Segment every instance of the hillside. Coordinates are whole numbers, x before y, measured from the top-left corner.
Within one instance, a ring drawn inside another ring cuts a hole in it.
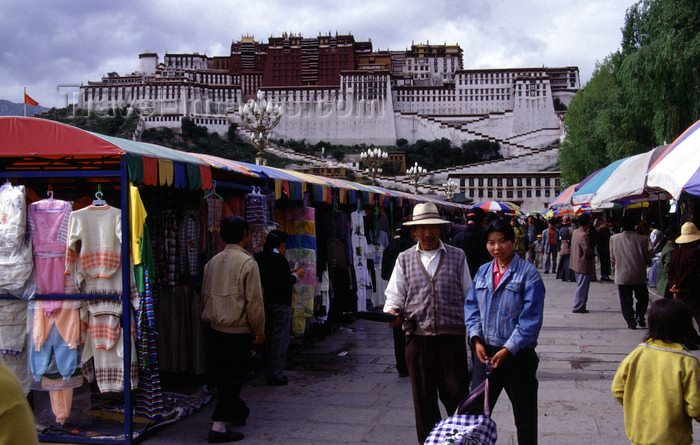
[[[0,116],[24,116],[24,103],[14,103],[8,100],[0,99]],[[33,116],[36,114],[44,112],[50,109],[45,107],[40,106],[26,105],[27,116]]]
[[[209,133],[207,128],[195,125],[190,119],[185,118],[180,133],[167,128],[146,129],[141,135],[141,140],[159,145],[184,151],[209,154],[221,157],[250,163],[254,163],[257,151],[251,144],[237,137],[235,131],[236,125],[232,124],[227,135],[222,137],[215,133]],[[41,115],[42,118],[57,121],[89,131],[116,137],[131,139],[138,124],[138,116],[134,113],[127,115],[126,110],[117,110],[116,115],[111,109],[108,116],[98,116],[94,114],[81,113],[75,116],[71,107],[59,109],[51,109]],[[268,166],[283,167],[293,162],[288,159],[278,157],[272,154],[267,154]]]

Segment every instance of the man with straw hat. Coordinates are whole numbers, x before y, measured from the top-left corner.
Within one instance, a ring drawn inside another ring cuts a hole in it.
[[[681,227],[681,235],[674,241],[680,246],[672,254],[668,272],[668,284],[675,299],[679,299],[685,302],[690,308],[696,322],[700,327],[700,253],[697,248],[700,241],[700,232],[694,223],[690,222],[686,222]]]
[[[443,404],[447,413],[453,413],[460,401],[468,395],[469,382],[464,315],[464,303],[472,283],[466,256],[462,250],[445,244],[440,240],[441,226],[451,224],[442,219],[434,203],[420,203],[414,207],[412,220],[403,224],[412,228],[412,235],[419,241],[415,248],[410,248],[400,254],[388,284],[384,311],[397,315],[397,320],[390,325],[398,325],[401,321],[397,314],[402,313],[405,320],[403,326],[406,337],[406,359],[413,395],[415,417],[418,440],[422,445],[434,426],[442,418],[438,404],[438,398]]]

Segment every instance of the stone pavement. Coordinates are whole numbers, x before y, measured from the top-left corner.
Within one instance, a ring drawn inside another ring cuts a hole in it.
[[[242,443],[267,444],[416,444],[410,384],[407,378],[400,378],[394,368],[391,329],[383,323],[357,321],[321,341],[297,351],[288,363],[289,386],[265,387],[264,377],[258,377],[245,384],[242,396],[252,410],[247,425],[236,429],[247,436]],[[547,291],[544,322],[537,349],[539,356],[539,422],[540,444],[629,444],[625,435],[622,408],[611,395],[610,386],[618,364],[642,339],[644,330],[628,330],[620,312],[616,286],[611,283],[591,282],[587,314],[571,314],[575,283],[556,281],[552,274],[543,275]],[[211,403],[201,411],[178,423],[164,428],[142,442],[146,444],[205,443],[213,407]],[[504,391],[492,415],[498,426],[498,444],[517,444],[511,408]],[[695,437],[699,437],[700,430],[695,423]]]

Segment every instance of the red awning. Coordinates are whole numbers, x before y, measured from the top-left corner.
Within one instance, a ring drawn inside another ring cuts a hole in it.
[[[53,157],[75,156],[82,157],[116,156],[123,155],[125,151],[111,143],[78,128],[52,121],[36,118],[14,117],[0,117],[0,157],[22,157],[26,156]]]

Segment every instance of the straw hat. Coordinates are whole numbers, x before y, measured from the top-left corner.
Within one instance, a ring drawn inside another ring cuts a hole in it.
[[[429,202],[425,203],[419,203],[414,207],[413,212],[412,220],[403,224],[407,226],[422,225],[451,224],[450,222],[440,218],[437,207],[434,203]]]
[[[685,222],[681,227],[681,235],[674,241],[678,244],[683,244],[690,243],[695,241],[700,240],[700,232],[694,223],[690,222]]]

